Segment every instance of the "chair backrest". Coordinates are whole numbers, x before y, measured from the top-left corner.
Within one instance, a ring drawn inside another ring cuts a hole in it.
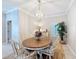
[[[59,37],[55,38],[54,42],[53,40],[52,43],[53,41],[52,46],[54,49],[60,41],[60,38]]]
[[[59,42],[60,38],[58,37],[56,38],[55,39],[55,40],[53,44],[57,44],[55,43]]]
[[[16,54],[18,54],[17,50],[19,47],[17,43],[15,41],[11,40],[11,45],[13,49],[14,54],[18,55]]]

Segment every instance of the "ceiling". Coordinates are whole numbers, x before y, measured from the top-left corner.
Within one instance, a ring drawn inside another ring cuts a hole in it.
[[[12,10],[18,9],[18,8],[22,9],[32,15],[35,15],[37,13],[38,9],[38,1],[36,0],[2,0],[2,11],[6,13]],[[69,7],[71,4],[73,0],[41,0],[41,9],[42,13],[46,16],[50,16],[56,14],[62,13],[66,11]]]

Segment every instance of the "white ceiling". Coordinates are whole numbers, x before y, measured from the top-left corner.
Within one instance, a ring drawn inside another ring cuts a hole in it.
[[[32,15],[36,14],[38,9],[38,4],[37,0],[2,0],[3,2],[2,1],[2,6],[3,12],[7,12],[6,13],[10,11],[15,9],[20,8],[29,13]],[[69,6],[73,0],[41,0],[42,2],[41,3],[41,7],[42,13],[46,16],[50,16],[50,15],[62,13],[66,11],[69,7]]]

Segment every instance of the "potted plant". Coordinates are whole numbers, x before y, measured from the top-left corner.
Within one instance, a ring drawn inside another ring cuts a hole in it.
[[[62,23],[58,23],[58,24],[54,26],[56,27],[58,32],[62,42],[63,40],[63,36],[65,35],[66,31],[64,22],[60,22]]]

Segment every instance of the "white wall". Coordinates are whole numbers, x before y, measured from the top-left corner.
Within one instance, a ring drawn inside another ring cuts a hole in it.
[[[2,13],[2,41],[3,43],[6,42],[6,14],[4,13]]]
[[[21,42],[25,39],[31,36],[30,33],[30,26],[29,19],[30,21],[29,17],[30,18],[26,13],[21,10],[19,10],[19,20],[20,32],[20,36]]]
[[[71,48],[75,55],[76,53],[76,10],[75,1],[71,8],[68,12],[67,17],[68,18],[67,22],[67,26],[68,28],[67,27],[68,31],[68,44],[70,48]]]

